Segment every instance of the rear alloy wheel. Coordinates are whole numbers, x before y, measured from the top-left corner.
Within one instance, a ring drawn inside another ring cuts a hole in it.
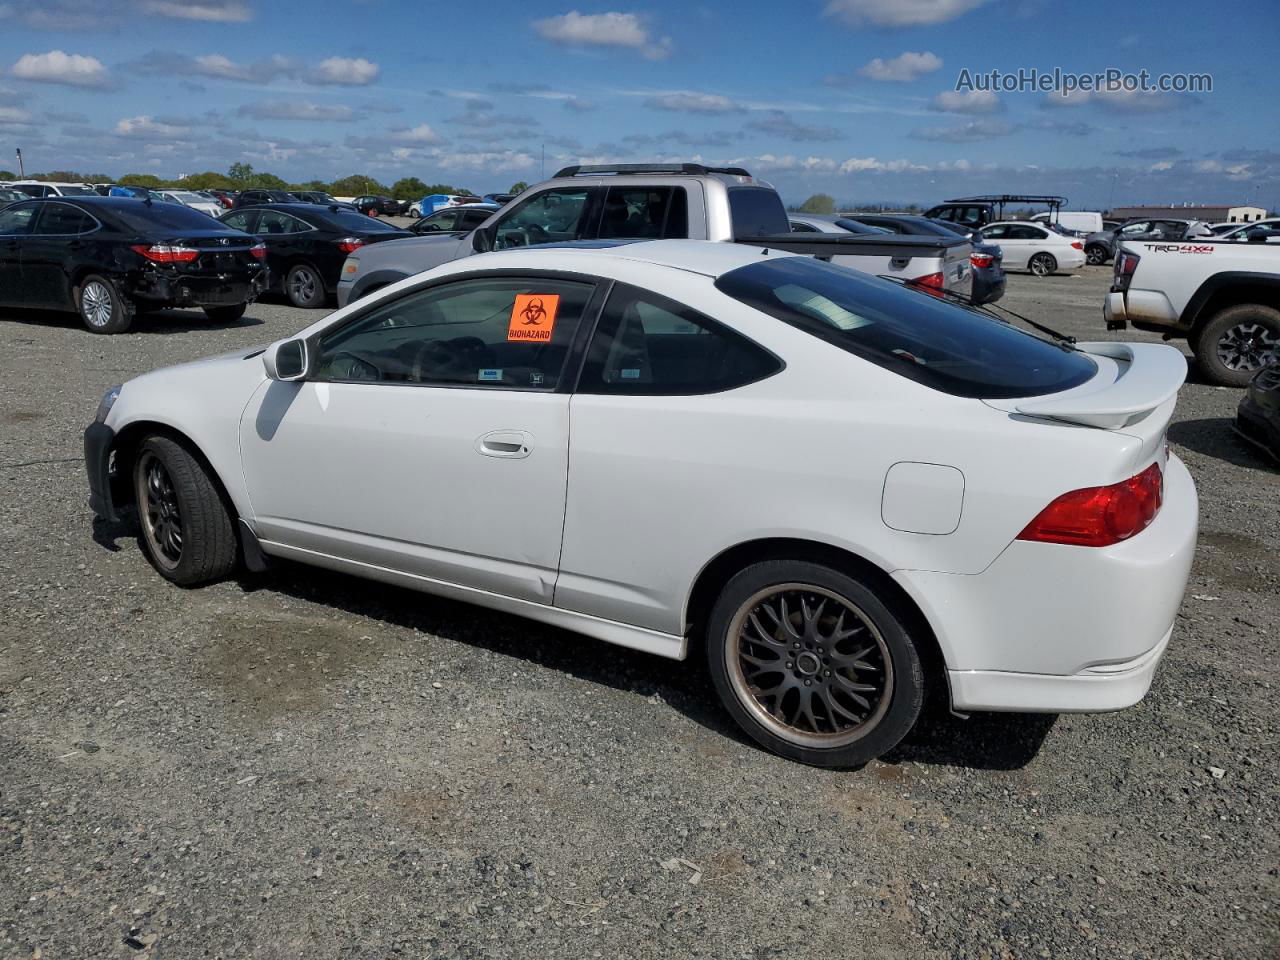
[[[889,751],[910,731],[920,711],[924,694],[923,670],[917,651],[893,607],[865,583],[824,566],[800,561],[767,561],[748,568],[728,582],[710,616],[707,648],[709,667],[722,702],[744,731],[766,748],[785,757],[818,766],[844,767],[861,765]]]
[[[191,586],[214,581],[230,573],[236,567],[237,545],[233,521],[207,468],[182,444],[166,436],[152,435],[142,442],[134,466],[134,490],[145,552],[158,571],[169,580],[182,586]]]
[[[325,288],[317,270],[308,264],[298,264],[293,267],[286,276],[285,291],[288,298],[295,307],[309,309],[323,307],[326,297]]]
[[[1109,258],[1106,248],[1097,244],[1086,246],[1086,259],[1088,264],[1093,265],[1102,265],[1106,263]]]
[[[1057,261],[1053,256],[1047,253],[1038,253],[1030,258],[1028,266],[1031,273],[1036,276],[1041,277],[1045,277],[1054,273],[1057,269]]]
[[[247,304],[243,303],[231,306],[204,307],[203,309],[208,319],[214,323],[229,324],[239,321],[247,310]]]
[[[1220,385],[1244,388],[1261,367],[1280,362],[1280,310],[1259,304],[1240,304],[1218,312],[1193,338],[1192,347],[1198,361],[1207,378]]]
[[[126,304],[111,280],[98,275],[90,275],[83,280],[77,291],[77,308],[83,323],[91,332],[103,334],[121,333],[129,328],[132,318]]]

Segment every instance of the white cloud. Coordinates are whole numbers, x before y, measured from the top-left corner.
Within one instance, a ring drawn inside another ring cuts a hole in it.
[[[373,84],[377,79],[381,70],[377,64],[363,58],[330,57],[322,61],[308,73],[306,79],[313,84],[359,86]]]
[[[17,78],[33,81],[85,87],[104,87],[109,81],[107,70],[101,62],[94,57],[66,53],[60,49],[41,54],[24,54],[12,67],[10,73]]]
[[[253,13],[248,4],[239,0],[141,0],[140,7],[144,13],[168,18],[222,23],[247,22],[253,18]]]
[[[391,134],[392,139],[399,142],[408,143],[430,144],[440,142],[441,138],[428,124],[424,123],[413,127],[393,130]]]
[[[857,71],[859,75],[876,81],[887,82],[910,82],[925,74],[936,71],[943,66],[943,61],[932,52],[913,52],[909,51],[891,59],[875,58]]]
[[[27,123],[30,119],[30,114],[23,110],[17,108],[0,106],[0,125],[22,124]]]
[[[1195,103],[1197,99],[1191,95],[1182,95],[1151,91],[1129,90],[1117,88],[1091,91],[1075,90],[1065,94],[1054,92],[1047,94],[1041,105],[1047,107],[1077,107],[1092,103],[1112,111],[1125,112],[1155,112],[1175,109]]]
[[[1173,168],[1174,162],[1165,160],[1167,161],[1160,161],[1153,164],[1148,168],[1149,172],[1160,172],[1169,170]]]
[[[154,140],[181,139],[191,134],[189,127],[158,120],[149,115],[143,115],[131,118],[124,118],[118,121],[115,127],[115,133],[120,136]]]
[[[868,23],[875,26],[892,27],[926,26],[950,21],[984,4],[988,0],[829,0],[825,9],[826,15],[838,17],[853,27]]]
[[[670,37],[655,38],[639,15],[632,13],[610,12],[599,14],[582,14],[575,10],[566,14],[533,21],[533,29],[544,39],[567,46],[617,48],[634,50],[648,59],[659,60],[668,57],[673,49]]]
[[[967,114],[977,114],[994,113],[1003,110],[1004,106],[997,95],[990,91],[972,90],[970,91],[945,91],[938,94],[930,103],[931,109],[945,112]]]
[[[679,91],[651,96],[645,101],[645,105],[656,109],[695,113],[724,113],[737,111],[743,109],[731,99],[722,95],[684,91]]]
[[[328,121],[346,122],[356,119],[355,111],[351,107],[340,105],[324,105],[298,100],[285,100],[265,101],[241,106],[237,112],[241,115],[261,119]]]

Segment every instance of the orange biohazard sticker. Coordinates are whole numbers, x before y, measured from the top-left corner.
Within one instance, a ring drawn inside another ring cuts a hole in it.
[[[547,342],[551,340],[558,307],[559,295],[522,294],[516,296],[510,319],[507,338],[508,342]]]

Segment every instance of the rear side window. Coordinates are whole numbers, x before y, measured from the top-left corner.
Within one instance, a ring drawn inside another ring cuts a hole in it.
[[[590,345],[579,389],[583,393],[604,394],[682,395],[719,392],[762,379],[782,368],[778,359],[748,339],[685,306],[658,295],[619,283],[615,284]]]
[[[35,233],[42,235],[73,235],[88,232],[94,229],[97,225],[95,220],[77,207],[66,203],[49,202],[41,206],[41,212]]]
[[[326,211],[323,215],[326,220],[344,230],[363,233],[394,232],[400,232],[400,228],[380,220],[372,218],[353,210],[345,209],[340,209],[336,211]]]
[[[598,236],[604,239],[655,239],[688,238],[687,191],[681,187],[611,187],[606,194]]]
[[[809,258],[789,257],[758,262],[726,273],[715,284],[723,293],[854,355],[928,387],[956,396],[991,399],[1043,395],[1066,390],[1090,380],[1097,367],[1084,353],[1067,350],[984,315],[877,278]]]
[[[790,232],[790,223],[780,197],[774,190],[757,187],[734,187],[727,190],[735,240],[761,236],[786,234]]]

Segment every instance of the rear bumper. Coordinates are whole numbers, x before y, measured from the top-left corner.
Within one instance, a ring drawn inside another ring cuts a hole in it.
[[[225,306],[253,302],[269,285],[269,271],[264,268],[255,274],[226,278],[215,275],[166,275],[156,272],[143,274],[128,292],[136,299],[177,307]]]
[[[1193,559],[1198,526],[1198,502],[1192,479],[1180,459],[1170,455],[1165,471],[1165,502],[1155,521],[1138,536],[1104,549],[1015,541],[980,575],[962,575],[923,571],[898,571],[893,575],[921,607],[941,645],[951,682],[953,706],[958,709],[1051,712],[1111,710],[1131,705],[1144,694],[1172,630]]]
[[[1107,330],[1124,330],[1127,326],[1127,311],[1123,292],[1109,292],[1105,298],[1103,311]]]

